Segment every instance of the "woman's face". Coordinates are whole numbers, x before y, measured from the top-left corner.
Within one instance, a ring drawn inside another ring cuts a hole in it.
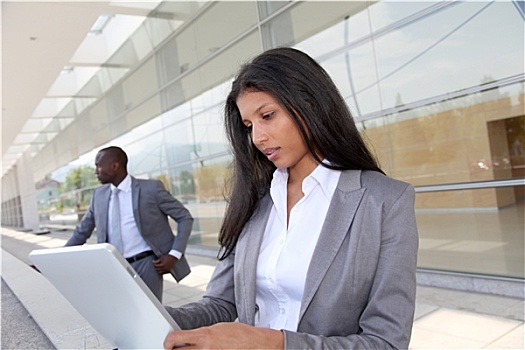
[[[270,94],[264,92],[252,91],[247,91],[239,96],[236,102],[238,108],[243,122],[251,136],[253,144],[271,161],[279,168],[288,168],[292,170],[295,168],[307,170],[310,172],[318,165],[310,153],[297,127],[290,116]]]

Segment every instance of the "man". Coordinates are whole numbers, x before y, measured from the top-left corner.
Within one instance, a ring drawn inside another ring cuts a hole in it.
[[[108,242],[116,247],[127,260],[160,301],[162,302],[163,274],[171,273],[178,282],[191,272],[184,254],[193,224],[193,218],[188,210],[168,192],[160,181],[137,179],[127,173],[127,155],[121,148],[112,146],[102,149],[97,153],[95,161],[97,179],[104,185],[95,190],[88,210],[65,246],[83,245],[91,235],[95,227],[97,228],[97,243]],[[168,222],[168,215],[177,222],[177,235],[174,236]]]

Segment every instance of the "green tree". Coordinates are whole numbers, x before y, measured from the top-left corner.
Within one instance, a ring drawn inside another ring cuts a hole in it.
[[[75,192],[76,201],[76,208],[78,212],[81,208],[81,206],[87,202],[85,197],[86,193],[90,193],[82,190],[88,188],[95,186],[99,184],[97,177],[96,177],[94,168],[90,166],[85,165],[77,168],[71,169],[67,175],[61,187],[61,193]]]
[[[195,192],[195,185],[194,181],[193,176],[189,171],[184,170],[179,174],[180,188],[181,194],[194,194]]]

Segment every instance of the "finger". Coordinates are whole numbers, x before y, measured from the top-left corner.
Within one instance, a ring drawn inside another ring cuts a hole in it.
[[[172,349],[183,344],[187,347],[203,348],[203,340],[207,339],[210,335],[206,327],[204,328],[199,328],[191,330],[183,330],[173,331],[168,334],[165,339],[164,344],[165,349]]]
[[[165,349],[169,350],[177,348],[188,347],[194,345],[187,342],[182,341],[181,338],[183,337],[181,333],[185,333],[180,331],[179,331],[177,332],[173,332],[169,333],[167,337],[165,338],[164,343],[163,345]]]

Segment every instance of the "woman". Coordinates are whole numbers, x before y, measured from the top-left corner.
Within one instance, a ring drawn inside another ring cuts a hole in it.
[[[413,320],[416,287],[415,274],[418,239],[414,211],[414,189],[409,185],[385,176],[364,143],[342,97],[326,72],[310,56],[291,48],[279,48],[264,52],[242,68],[234,82],[225,107],[225,126],[233,150],[234,170],[231,195],[219,237],[222,249],[220,259],[202,300],[179,308],[165,308],[185,331],[170,332],[163,345],[169,350],[176,344],[186,344],[194,348],[327,349],[357,349],[408,348]]]

